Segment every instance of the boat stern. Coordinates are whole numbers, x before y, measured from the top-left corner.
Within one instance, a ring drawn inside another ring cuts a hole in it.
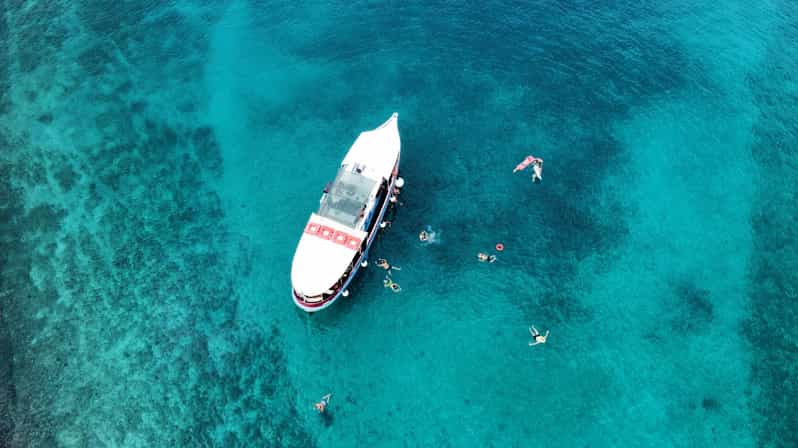
[[[292,263],[291,273],[292,295],[297,306],[306,311],[313,312],[324,308],[338,298],[356,267],[366,233],[348,228],[316,214],[312,214],[299,241]]]

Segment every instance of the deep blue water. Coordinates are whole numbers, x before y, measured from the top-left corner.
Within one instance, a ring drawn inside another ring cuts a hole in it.
[[[795,227],[798,166],[798,4],[791,2],[585,1],[375,2],[34,1],[0,1],[0,446],[236,446],[503,447],[526,446],[798,446],[798,357],[798,233]],[[381,124],[393,111],[399,112],[404,190],[395,221],[371,250],[402,268],[393,275],[403,288],[398,295],[382,287],[383,272],[369,267],[353,284],[350,297],[311,317],[295,309],[290,296],[290,260],[308,216],[357,133]],[[543,183],[510,170],[530,152],[546,159]],[[530,324],[552,333],[545,345],[528,347]],[[476,261],[500,241],[507,247],[492,265]],[[327,414],[318,415],[312,405],[325,393],[334,394]],[[416,234],[429,225],[440,241],[422,246]]]

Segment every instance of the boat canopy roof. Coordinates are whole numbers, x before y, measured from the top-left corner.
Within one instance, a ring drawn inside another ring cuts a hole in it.
[[[318,214],[348,227],[354,228],[366,206],[370,195],[377,182],[357,172],[357,168],[347,167],[342,167],[321,203]]]

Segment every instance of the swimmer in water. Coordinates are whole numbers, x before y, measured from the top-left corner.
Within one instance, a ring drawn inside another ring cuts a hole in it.
[[[384,280],[384,285],[386,288],[390,288],[393,292],[400,292],[401,290],[401,286],[390,278],[389,274]]]
[[[332,394],[325,394],[327,395],[323,396],[320,402],[316,403],[314,406],[319,413],[324,413],[330,401],[331,395]]]
[[[520,163],[514,168],[513,173],[524,170],[529,166],[532,165],[533,169],[533,174],[532,178],[533,182],[537,183],[541,181],[542,179],[543,159],[539,158],[529,155]]]
[[[549,331],[547,330],[545,335],[541,335],[537,329],[533,325],[528,329],[534,340],[528,343],[529,346],[534,346],[540,344],[545,344],[548,336],[549,336]]]
[[[534,183],[538,183],[543,180],[542,179],[543,160],[538,158],[536,162],[533,165],[533,174],[532,179]]]
[[[378,258],[376,262],[376,266],[381,268],[387,271],[394,270],[401,270],[401,268],[397,266],[392,266],[386,259],[382,258]]]
[[[430,225],[426,225],[424,229],[419,232],[419,239],[421,243],[425,245],[432,244],[441,244],[440,236],[441,232],[434,230]]]
[[[481,252],[479,253],[478,254],[478,260],[481,262],[485,262],[489,260],[489,256],[486,254]]]

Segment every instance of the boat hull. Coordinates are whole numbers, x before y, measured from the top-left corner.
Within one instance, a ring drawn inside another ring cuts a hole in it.
[[[300,298],[292,288],[292,297],[296,306],[305,311],[310,313],[320,311],[330,306],[341,297],[355,277],[363,262],[367,260],[370,248],[381,229],[379,225],[382,222],[390,204],[390,199],[394,190],[399,171],[399,159],[397,158],[396,165],[393,170],[385,198],[379,206],[380,210],[376,218],[376,223],[371,231],[368,235],[365,246],[360,256],[353,265],[353,269],[350,271],[347,279],[337,291],[327,299],[317,302],[306,302]]]

